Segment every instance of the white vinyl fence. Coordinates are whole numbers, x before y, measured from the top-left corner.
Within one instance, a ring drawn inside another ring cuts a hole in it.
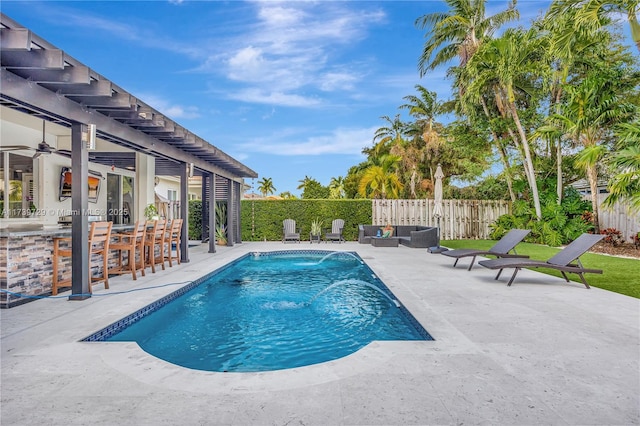
[[[461,239],[489,239],[489,226],[501,215],[510,213],[510,202],[499,200],[443,200],[443,216],[438,221],[433,215],[434,200],[430,199],[396,200],[372,200],[372,224],[383,226],[388,223],[395,225],[435,226],[440,228],[440,240]]]

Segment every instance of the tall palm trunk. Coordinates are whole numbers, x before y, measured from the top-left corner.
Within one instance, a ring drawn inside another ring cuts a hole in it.
[[[556,144],[556,164],[557,182],[556,186],[557,194],[557,204],[561,206],[563,195],[563,190],[564,186],[562,170],[562,147],[560,137]],[[560,113],[561,104],[560,103],[562,92],[562,87],[559,87],[554,98],[555,104],[556,113]]]
[[[509,104],[510,111],[517,128],[525,157],[525,170],[528,176],[534,204],[534,206],[538,220],[542,220],[541,208],[538,191],[534,168],[529,145],[524,129],[520,121],[514,101],[509,101],[508,106]]]
[[[628,19],[631,30],[633,40],[639,52],[640,52],[640,24],[638,21],[635,11],[629,9],[628,15]]]
[[[591,196],[593,215],[593,222],[596,234],[600,232],[599,223],[598,191],[597,179],[598,177],[597,167],[596,164],[591,164],[586,167],[586,172],[591,192]]]
[[[562,168],[562,147],[561,142],[559,139],[556,144],[556,159],[557,165],[556,163],[557,183],[556,187],[557,195],[557,204],[561,205],[563,197],[563,192],[564,186]]]
[[[507,154],[504,146],[491,126],[489,124],[489,129],[493,139],[495,142],[501,161],[503,165],[509,193],[512,202],[516,201],[515,193],[514,193],[510,166]],[[486,102],[483,97],[480,97],[481,104],[483,108],[484,113],[488,121],[490,122],[491,118]]]

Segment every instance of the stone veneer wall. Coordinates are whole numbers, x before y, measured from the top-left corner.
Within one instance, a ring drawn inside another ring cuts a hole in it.
[[[52,273],[52,259],[53,235],[32,235],[30,236],[12,236],[0,238],[0,283],[0,287],[14,293],[18,293],[30,296],[37,296],[51,291]],[[31,300],[18,297],[11,294],[2,292],[0,296],[0,307],[4,308]]]

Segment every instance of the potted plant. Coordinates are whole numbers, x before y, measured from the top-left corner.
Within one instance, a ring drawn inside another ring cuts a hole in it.
[[[321,221],[316,218],[316,219],[312,221],[311,225],[310,236],[310,243],[313,243],[314,240],[318,242],[319,244],[320,240],[320,236],[322,231],[322,221]]]
[[[147,205],[144,211],[144,214],[148,221],[149,220],[154,220],[159,218],[158,211],[155,205],[156,204],[150,204],[148,205]]]
[[[227,243],[226,229],[225,225],[220,225],[216,227],[215,237],[216,235],[216,241],[218,245],[226,245]]]

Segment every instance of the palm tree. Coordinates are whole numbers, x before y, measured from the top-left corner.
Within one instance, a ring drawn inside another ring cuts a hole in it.
[[[279,194],[279,196],[283,199],[294,199],[298,198],[289,191],[286,191]]]
[[[330,198],[334,199],[338,199],[345,198],[345,181],[344,177],[340,176],[336,178],[332,176],[329,186],[330,194]]]
[[[610,44],[610,34],[605,31],[583,31],[583,26],[578,31],[574,27],[580,11],[573,8],[565,9],[561,15],[554,14],[554,7],[540,23],[540,29],[548,34],[549,40],[549,48],[547,52],[552,70],[550,74],[548,83],[550,99],[548,120],[551,124],[542,127],[537,130],[537,134],[545,138],[554,150],[556,158],[557,191],[557,202],[560,206],[564,191],[562,165],[562,135],[555,127],[552,122],[554,115],[561,113],[562,102],[568,82],[580,74],[582,70],[591,68],[590,62],[591,58],[609,56],[601,50]]]
[[[489,87],[494,91],[498,109],[502,111],[505,117],[512,121],[517,130],[517,135],[513,135],[519,149],[522,154],[525,172],[531,192],[537,218],[541,220],[542,214],[533,161],[532,152],[527,135],[519,114],[516,101],[518,96],[523,100],[532,95],[533,87],[529,78],[530,74],[537,75],[542,72],[536,68],[539,62],[539,55],[543,50],[536,31],[532,29],[527,32],[509,29],[500,38],[487,41],[467,65],[468,75],[472,78],[468,88],[470,94],[481,97]]]
[[[297,189],[305,191],[304,190],[315,181],[314,179],[310,177],[305,175],[304,179],[297,181],[301,184],[299,185],[298,185]]]
[[[421,152],[422,159],[426,158],[431,161],[428,165],[429,176],[433,181],[433,165],[441,162],[440,153],[444,140],[434,126],[435,118],[443,109],[443,103],[438,101],[436,92],[430,91],[419,84],[415,86],[420,96],[410,95],[404,97],[409,103],[400,106],[401,109],[408,109],[410,115],[416,118],[414,125],[415,129],[420,131],[420,137],[425,144],[424,148]],[[418,177],[415,171],[415,164],[412,164],[411,185],[412,194],[415,194],[415,181]]]
[[[407,125],[400,120],[400,116],[398,113],[393,120],[387,116],[379,117],[388,122],[389,126],[383,126],[376,130],[373,140],[375,146],[371,149],[364,150],[366,153],[375,157],[384,155],[389,153],[390,149],[395,145],[401,144],[403,140],[402,137]]]
[[[506,9],[489,17],[485,17],[485,8],[486,0],[445,0],[451,9],[447,12],[436,12],[419,17],[415,23],[420,29],[427,29],[426,42],[418,64],[421,77],[438,66],[448,62],[457,56],[460,61],[459,68],[463,69],[485,39],[489,39],[499,27],[508,22],[519,18],[519,13],[515,8],[516,0],[512,0]],[[509,161],[503,144],[497,133],[491,128],[491,132],[503,165],[511,199],[515,200],[512,184]],[[492,118],[483,96],[478,99],[489,122]],[[465,90],[465,80],[458,80],[457,85],[461,95]]]
[[[272,179],[270,178],[263,177],[262,179],[258,181],[259,186],[257,188],[260,193],[265,197],[268,195],[273,194],[276,190],[276,188],[274,187]]]
[[[624,200],[628,201],[632,211],[640,212],[640,122],[636,121],[635,123],[626,123],[619,126],[617,133],[619,137],[619,144],[625,146],[620,150],[615,152],[610,159],[610,164],[614,167],[617,172],[609,183],[608,188],[610,192],[608,196],[604,199],[603,205],[607,207],[612,207],[616,202]]]
[[[388,195],[391,198],[398,198],[398,195],[403,186],[396,173],[397,166],[401,159],[400,157],[392,155],[384,155],[376,159],[376,163],[369,166],[364,172],[359,184],[358,192],[362,197],[379,198],[385,199]]]
[[[571,139],[575,146],[582,146],[583,150],[579,154],[575,164],[584,168],[590,186],[595,229],[599,232],[598,214],[599,206],[597,195],[598,165],[607,153],[606,139],[611,133],[611,128],[631,113],[631,107],[621,102],[619,98],[620,88],[619,84],[625,80],[620,76],[616,77],[614,71],[609,69],[603,72],[594,72],[577,85],[567,87],[569,100],[563,109],[563,113],[555,116],[561,123],[561,127]],[[626,164],[627,160],[620,157],[619,164]]]
[[[638,0],[556,0],[551,4],[547,16],[552,19],[559,18],[573,11],[577,11],[572,27],[566,31],[566,37],[561,40],[565,43],[560,43],[565,50],[571,50],[568,41],[571,36],[570,32],[581,31],[588,31],[593,32],[608,24],[612,15],[619,14],[626,15],[631,30],[632,38],[639,52],[640,50],[640,24],[637,17],[640,1]]]
[[[441,111],[442,107],[442,103],[437,100],[437,93],[433,91],[430,91],[421,85],[415,85],[415,88],[418,92],[419,96],[413,95],[409,95],[402,98],[409,102],[400,106],[399,109],[408,109],[410,114],[418,120],[424,120],[432,124],[436,117]]]
[[[419,29],[427,30],[426,41],[418,64],[421,78],[428,71],[448,62],[454,58],[459,56],[461,68],[465,66],[468,61],[477,50],[483,39],[491,36],[502,25],[519,17],[519,13],[515,8],[516,0],[511,1],[507,9],[489,17],[485,17],[485,8],[486,0],[445,0],[451,9],[447,12],[436,12],[425,15],[417,19],[415,23]]]
[[[440,143],[440,138],[438,132],[434,130],[433,126],[436,116],[442,111],[442,103],[437,100],[437,93],[429,90],[420,85],[415,86],[420,96],[410,95],[403,97],[410,103],[401,105],[399,109],[408,109],[410,115],[416,118],[417,122],[421,124],[423,128],[422,138],[427,145]]]

